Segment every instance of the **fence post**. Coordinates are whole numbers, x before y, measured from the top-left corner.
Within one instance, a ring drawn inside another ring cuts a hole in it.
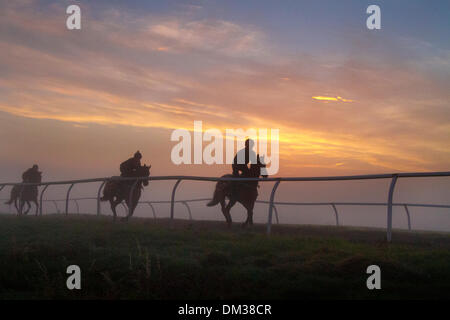
[[[190,220],[192,220],[192,216],[190,208],[187,202],[183,201],[182,203],[185,205],[188,211],[189,216]]]
[[[45,192],[49,185],[45,185],[44,189],[41,191],[40,198],[39,207],[40,205],[39,214],[41,217],[43,213],[43,196]]]
[[[276,207],[274,203],[273,208],[275,213],[275,217],[277,222],[278,225],[279,223],[279,219],[277,207]]]
[[[133,193],[139,181],[139,179],[136,179],[136,180],[133,184],[130,190],[129,198],[128,213],[128,217],[131,217],[132,212],[133,208]],[[137,202],[136,206],[136,208],[138,204]]]
[[[407,215],[408,227],[409,231],[411,231],[411,223],[409,210],[407,205],[405,203],[404,207]]]
[[[3,186],[0,186],[0,191],[2,191],[4,189],[5,185],[1,185]]]
[[[276,181],[273,187],[270,198],[269,209],[268,218],[267,229],[267,233],[269,236],[271,232],[272,218],[273,205],[275,193],[281,181],[279,180],[277,181]]]
[[[2,191],[4,189],[5,185],[1,185],[3,186],[0,186],[0,191]]]
[[[100,195],[103,188],[105,184],[108,180],[104,180],[100,186],[98,190],[97,197],[97,215],[100,215],[101,213],[101,208]]]
[[[339,226],[339,218],[337,209],[334,203],[331,204],[331,205],[334,211],[335,215],[336,222],[336,226]]]
[[[178,186],[182,180],[180,179],[178,179],[174,186],[172,191],[171,202],[171,220],[175,219],[174,218],[174,204],[176,190]]]
[[[150,207],[152,210],[153,215],[156,220],[156,217],[157,219],[156,214],[155,210],[153,206],[150,202],[147,202],[147,203]]]
[[[392,237],[392,220],[393,200],[393,195],[398,177],[396,174],[392,176],[391,184],[390,185],[388,197],[387,212],[387,241],[391,243]]]
[[[66,215],[68,215],[69,205],[69,201],[70,193],[72,189],[75,184],[73,183],[72,183],[69,188],[66,195],[65,212]]]

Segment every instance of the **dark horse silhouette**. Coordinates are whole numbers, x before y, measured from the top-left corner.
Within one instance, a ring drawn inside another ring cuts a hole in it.
[[[115,220],[117,216],[116,209],[117,205],[124,201],[130,210],[127,216],[122,219],[127,220],[132,216],[141,196],[141,189],[149,184],[148,180],[139,180],[134,189],[131,198],[131,203],[130,200],[130,193],[131,189],[135,182],[132,180],[128,181],[110,180],[105,184],[103,191],[103,197],[99,200],[104,201],[109,201],[113,212],[114,220]],[[132,177],[150,177],[150,170],[151,166],[146,166],[147,165],[142,166],[134,172]]]
[[[249,225],[253,225],[253,210],[258,194],[257,187],[258,189],[258,181],[218,181],[214,192],[213,199],[206,206],[214,206],[220,203],[221,205],[222,212],[229,226],[231,226],[232,221],[230,213],[231,208],[238,202],[242,204],[247,209],[247,218],[243,225],[244,228]],[[258,155],[256,164],[251,163],[248,175],[242,176],[243,177],[248,177],[257,178],[261,176],[261,168],[267,166],[260,161],[259,155]],[[232,174],[222,175],[222,178],[236,178]],[[229,200],[228,204],[224,203],[227,197]]]
[[[31,208],[31,202],[35,203],[36,209],[35,213],[37,216],[39,206],[37,201],[38,193],[38,186],[27,186],[15,185],[11,191],[10,200],[4,203],[8,205],[14,203],[15,207],[19,215],[23,213],[23,214],[27,214]],[[41,183],[42,179],[42,172],[36,172],[30,179],[30,183]],[[24,213],[23,209],[26,203],[28,207]]]

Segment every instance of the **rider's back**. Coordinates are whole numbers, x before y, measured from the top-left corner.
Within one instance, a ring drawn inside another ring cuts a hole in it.
[[[29,168],[31,169],[26,170],[22,175],[23,182],[27,182],[29,183],[36,182],[40,182],[41,172],[38,171],[33,169],[34,168]]]
[[[129,158],[129,159],[125,161],[120,164],[120,171],[122,175],[126,175],[131,173],[135,170],[139,168],[139,164],[137,162],[135,158]]]

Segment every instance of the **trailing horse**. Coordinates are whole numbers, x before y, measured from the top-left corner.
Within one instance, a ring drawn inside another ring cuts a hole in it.
[[[258,194],[257,187],[258,189],[258,181],[218,181],[213,195],[213,199],[206,206],[214,206],[220,203],[222,212],[229,226],[232,224],[232,219],[230,213],[231,208],[238,202],[242,204],[247,209],[247,218],[242,227],[253,225],[253,210]],[[266,166],[260,159],[258,155],[256,164],[251,163],[248,175],[240,177],[251,178],[257,178],[261,176],[261,168]],[[232,174],[222,175],[222,178],[236,178]],[[226,197],[230,201],[226,204]]]
[[[16,185],[11,189],[10,200],[4,203],[8,205],[14,203],[16,209],[19,215],[23,214],[27,214],[31,208],[31,202],[35,203],[36,209],[35,215],[39,215],[38,214],[39,205],[37,200],[38,194],[38,186],[32,185],[25,186],[23,185]],[[30,183],[41,183],[42,179],[42,172],[37,172],[34,176],[30,178]],[[23,209],[26,203],[28,207],[24,213]]]
[[[148,180],[139,180],[135,186],[130,200],[130,195],[131,189],[136,181],[134,180],[124,181],[116,180],[112,179],[107,182],[103,190],[103,197],[99,200],[104,201],[109,201],[112,209],[114,220],[115,220],[117,216],[116,210],[116,206],[125,200],[126,206],[130,209],[127,215],[123,220],[128,220],[132,216],[141,196],[141,191],[144,186],[148,186],[149,183]],[[150,166],[143,165],[134,173],[133,177],[137,178],[146,177],[150,176]]]

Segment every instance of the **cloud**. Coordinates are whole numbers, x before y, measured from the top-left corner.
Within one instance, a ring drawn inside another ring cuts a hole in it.
[[[323,101],[334,101],[349,102],[353,102],[353,100],[349,99],[345,99],[339,96],[335,97],[319,96],[313,96],[312,98],[316,100]]]
[[[262,33],[247,26],[242,26],[228,21],[218,20],[183,21],[175,18],[174,20],[148,26],[149,35],[158,37],[164,43],[169,47],[175,48],[178,50],[193,50],[212,51],[218,54],[237,56],[247,55],[251,56],[261,54],[264,47]]]

